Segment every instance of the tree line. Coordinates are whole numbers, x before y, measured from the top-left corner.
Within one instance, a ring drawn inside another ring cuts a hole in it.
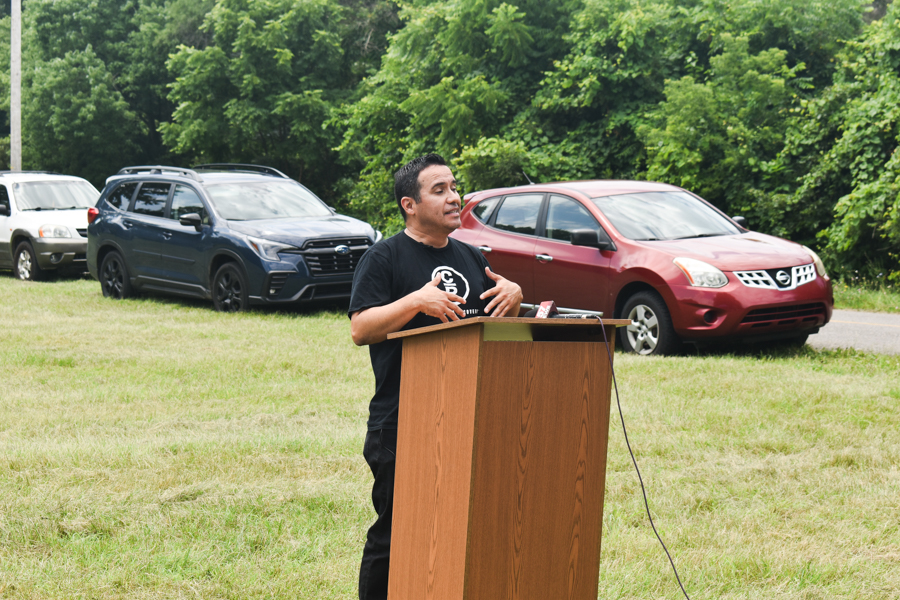
[[[834,275],[900,278],[900,13],[886,0],[642,0],[290,0],[23,0],[23,162],[26,167],[82,175],[97,185],[128,164],[193,164],[224,161],[269,164],[303,182],[334,206],[392,233],[401,227],[392,198],[392,172],[413,156],[434,150],[449,158],[464,190],[541,181],[602,178],[662,180],[694,191],[727,213],[746,216],[752,228],[817,247]],[[9,112],[9,16],[0,24],[0,78],[5,90],[0,110]],[[0,161],[8,163],[9,141],[0,141]]]

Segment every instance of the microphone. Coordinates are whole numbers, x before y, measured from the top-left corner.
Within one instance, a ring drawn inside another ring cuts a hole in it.
[[[529,318],[553,318],[576,319],[584,319],[597,318],[592,315],[584,314],[563,314],[559,313],[554,301],[544,301],[536,308],[530,310],[525,313],[524,317]]]
[[[551,318],[560,315],[554,301],[543,301],[539,306],[536,311],[535,318]]]

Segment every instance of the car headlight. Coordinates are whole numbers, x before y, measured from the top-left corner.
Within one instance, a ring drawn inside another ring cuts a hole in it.
[[[381,231],[379,230],[375,230],[375,237],[374,242],[376,243],[382,240],[383,239],[383,235]]]
[[[719,288],[725,286],[728,282],[726,275],[719,269],[705,262],[690,258],[678,257],[673,260],[674,264],[682,270],[689,281],[691,286],[713,288]]]
[[[276,261],[280,260],[279,252],[293,248],[293,246],[253,237],[247,236],[246,240],[250,247],[265,260]]]
[[[818,255],[812,250],[805,246],[801,246],[810,256],[812,258],[817,272],[820,277],[825,278],[827,277],[827,273],[824,264]]]
[[[60,225],[46,224],[39,227],[39,234],[41,238],[71,238],[72,236],[68,227]]]

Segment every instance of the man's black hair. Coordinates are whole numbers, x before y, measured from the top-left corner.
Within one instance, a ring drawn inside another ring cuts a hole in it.
[[[405,222],[407,215],[401,204],[402,197],[412,197],[417,204],[421,201],[420,190],[418,179],[419,174],[429,166],[438,165],[446,166],[446,162],[443,157],[434,153],[430,153],[414,159],[399,169],[394,176],[395,180],[394,191],[396,201]]]

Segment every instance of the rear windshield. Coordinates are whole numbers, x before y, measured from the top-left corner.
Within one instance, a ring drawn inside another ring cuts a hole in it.
[[[88,181],[50,181],[15,183],[13,188],[17,203],[20,210],[56,210],[88,208],[95,205],[100,194]]]
[[[596,198],[591,200],[611,222],[621,235],[629,239],[643,241],[670,240],[738,234],[742,232],[733,223],[702,201],[685,192],[649,192],[645,193],[616,195]]]
[[[257,182],[224,183],[208,185],[206,188],[219,215],[226,220],[256,220],[286,218],[330,216],[332,213],[324,203],[310,191],[296,183],[288,181],[263,181]]]

